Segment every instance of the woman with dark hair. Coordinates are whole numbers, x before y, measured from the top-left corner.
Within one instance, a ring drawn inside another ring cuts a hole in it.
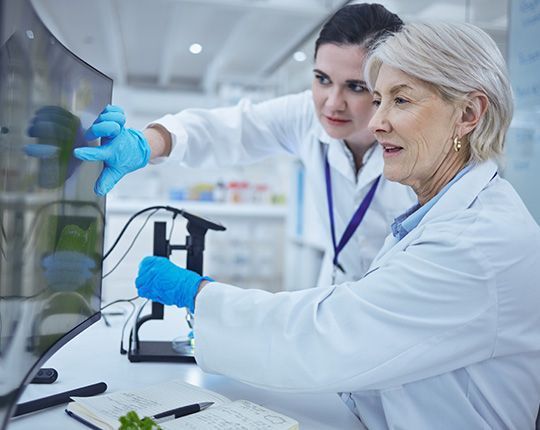
[[[121,109],[113,106],[108,106],[89,131],[90,138],[102,137],[101,147],[77,149],[74,154],[83,160],[104,161],[104,170],[95,187],[97,194],[106,194],[122,176],[147,164],[150,159],[166,158],[190,167],[238,165],[254,162],[273,155],[288,154],[299,157],[305,167],[307,184],[315,190],[326,190],[315,195],[319,223],[325,235],[326,250],[318,284],[322,285],[358,279],[365,273],[387,234],[391,220],[414,202],[413,194],[405,187],[387,181],[381,177],[383,163],[381,151],[367,125],[373,113],[372,98],[363,76],[363,63],[367,47],[382,33],[395,31],[403,24],[399,17],[378,4],[356,4],[339,9],[324,25],[316,42],[313,85],[311,91],[285,96],[257,104],[242,101],[235,107],[212,109],[188,109],[174,115],[167,115],[151,124],[142,132],[124,127],[125,117]]]

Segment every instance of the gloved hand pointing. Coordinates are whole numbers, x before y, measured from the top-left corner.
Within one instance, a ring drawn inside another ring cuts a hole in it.
[[[175,305],[179,307],[187,307],[193,314],[194,310],[194,301],[200,284],[202,280],[214,281],[208,277],[203,277],[192,271],[177,266],[164,257],[151,256],[143,259],[139,267],[139,272],[135,282],[137,287],[139,296],[147,298],[166,305]]]
[[[119,106],[108,105],[85,134],[87,141],[102,138],[100,147],[92,147],[78,148],[73,152],[77,158],[87,161],[104,161],[104,168],[94,187],[96,194],[101,195],[107,194],[123,176],[148,164],[151,153],[151,148],[145,137],[140,131],[124,127],[125,121],[125,114]]]

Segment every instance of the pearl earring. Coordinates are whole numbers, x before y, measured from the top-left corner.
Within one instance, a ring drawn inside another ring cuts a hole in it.
[[[459,152],[462,146],[462,144],[460,138],[456,136],[453,140],[453,147],[455,152]]]

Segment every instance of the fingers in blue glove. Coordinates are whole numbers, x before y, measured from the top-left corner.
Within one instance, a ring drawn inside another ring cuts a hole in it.
[[[106,106],[102,112],[102,113],[113,112],[117,112],[124,113],[124,112],[123,108],[117,105],[110,104]]]
[[[86,140],[90,141],[99,138],[111,138],[115,137],[120,133],[126,122],[126,117],[123,109],[118,106],[112,105],[108,105],[100,114],[93,123],[91,127],[86,131],[85,136]]]
[[[107,105],[94,122],[95,123],[107,121],[113,121],[117,123],[122,127],[124,127],[126,120],[126,116],[124,110],[120,106],[112,105]]]
[[[150,146],[143,133],[137,130],[126,128],[122,128],[119,134],[115,137],[104,142],[98,147],[93,147],[79,148],[74,151],[74,155],[78,158],[87,161],[103,161],[105,165],[103,170],[94,187],[96,194],[101,195],[107,194],[122,177],[131,172],[145,166],[150,161],[151,150]],[[110,121],[92,126],[94,127],[118,127],[118,124]]]
[[[102,171],[95,184],[94,189],[95,193],[100,196],[104,196],[109,193],[120,180],[124,175],[123,173],[118,170],[114,168],[109,167],[105,167]]]
[[[111,155],[109,147],[105,146],[101,146],[97,147],[86,147],[76,148],[73,152],[75,157],[80,159],[84,161],[105,161],[109,159]]]
[[[139,272],[135,282],[139,296],[147,298],[168,305],[175,305],[179,307],[186,307],[192,312],[194,312],[194,302],[201,280],[212,280],[209,278],[203,277],[192,271],[177,266],[164,257],[151,256],[143,259],[139,267]]]
[[[114,121],[105,121],[101,122],[96,122],[86,131],[84,136],[87,141],[91,141],[95,140],[99,138],[113,138],[117,136],[121,133],[122,129],[121,125]]]

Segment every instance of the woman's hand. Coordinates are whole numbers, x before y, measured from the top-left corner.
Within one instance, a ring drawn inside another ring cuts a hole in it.
[[[85,138],[89,141],[101,138],[101,145],[97,147],[91,147],[77,148],[74,152],[75,157],[85,161],[101,161],[105,164],[103,170],[94,187],[96,194],[101,195],[107,194],[123,176],[147,165],[151,155],[151,148],[145,136],[140,131],[124,127],[126,119],[123,111],[119,106],[108,105],[85,134]]]
[[[187,307],[192,313],[194,312],[195,298],[204,281],[212,281],[212,278],[203,277],[192,271],[177,266],[164,257],[151,256],[143,259],[139,267],[139,272],[135,282],[137,287],[139,296],[147,298],[166,305],[175,305],[179,307]]]

